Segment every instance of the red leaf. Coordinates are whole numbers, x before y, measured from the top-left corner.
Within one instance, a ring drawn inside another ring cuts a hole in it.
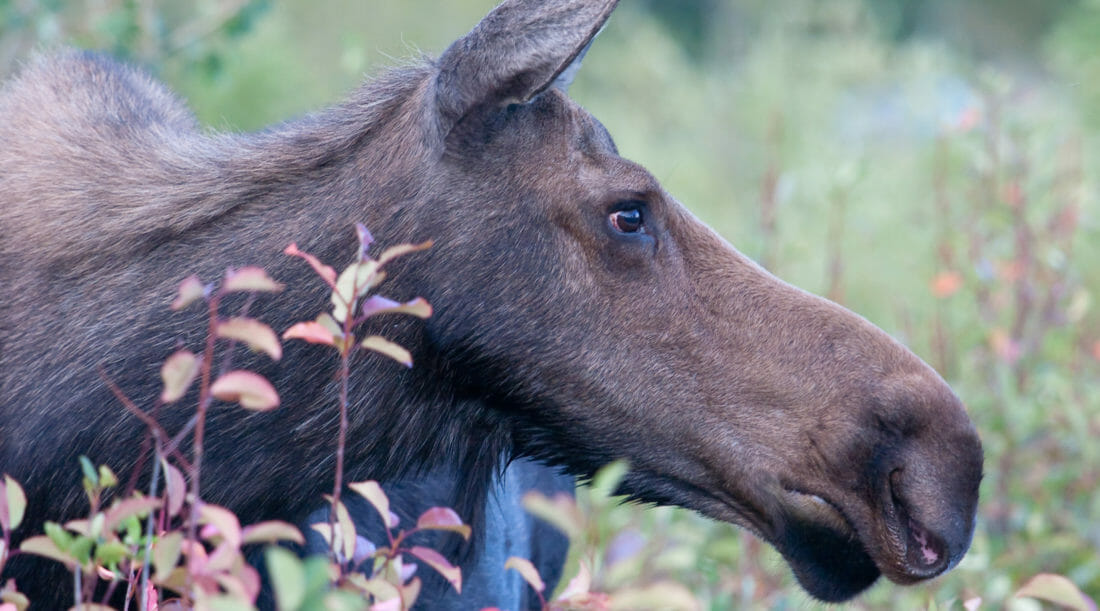
[[[325,282],[331,287],[335,287],[336,278],[336,274],[333,268],[322,263],[315,257],[298,249],[295,243],[291,243],[284,251],[284,254],[298,257],[304,259]]]
[[[211,394],[222,401],[239,403],[244,408],[256,411],[267,411],[273,409],[279,405],[279,397],[273,386],[264,377],[252,372],[241,370],[235,370],[222,375],[210,387]]]
[[[464,524],[460,517],[453,509],[445,507],[432,507],[419,516],[417,523],[416,528],[430,530],[440,530],[454,532],[462,535],[464,539],[469,540],[471,533],[471,527]]]
[[[418,546],[414,546],[408,552],[430,566],[442,575],[455,588],[456,592],[461,593],[462,581],[461,570],[453,565],[434,549]]]
[[[933,295],[938,298],[946,298],[953,295],[963,286],[964,282],[962,275],[959,272],[952,270],[941,272],[934,277],[931,284],[931,291]]]
[[[333,346],[335,342],[333,334],[321,324],[311,321],[297,323],[287,330],[283,335],[283,340],[296,339],[300,339],[312,343]]]

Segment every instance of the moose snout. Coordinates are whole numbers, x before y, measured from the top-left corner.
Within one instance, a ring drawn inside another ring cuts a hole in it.
[[[884,479],[880,483],[882,549],[888,551],[887,557],[879,559],[880,568],[887,577],[898,583],[911,583],[936,576],[954,567],[968,550],[973,535],[983,460],[980,440],[958,399],[943,385],[939,403],[924,403],[911,419],[920,424],[908,435],[896,440],[896,451],[888,452],[887,469],[874,469]]]

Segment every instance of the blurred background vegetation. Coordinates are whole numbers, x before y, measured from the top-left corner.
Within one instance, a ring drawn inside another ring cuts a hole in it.
[[[1012,596],[1029,578],[1044,571],[1064,575],[1092,598],[1100,598],[1100,376],[1100,207],[1100,0],[626,0],[590,54],[571,93],[609,127],[624,155],[647,165],[673,194],[745,252],[781,277],[853,308],[909,345],[938,369],[964,397],[988,451],[980,519],[972,550],[957,570],[931,583],[909,589],[880,583],[851,608],[958,608],[980,597],[982,608],[1038,609],[1039,602]],[[335,101],[368,75],[423,53],[436,54],[489,10],[493,0],[284,0],[195,0],[0,0],[0,76],[11,72],[32,49],[66,43],[107,50],[145,65],[188,99],[200,118],[214,130],[251,130]],[[813,607],[774,552],[745,534],[678,510],[625,507],[600,511],[597,583],[606,589],[670,578],[688,586],[707,609]]]

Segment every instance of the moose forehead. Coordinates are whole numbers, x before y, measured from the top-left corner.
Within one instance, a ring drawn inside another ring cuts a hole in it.
[[[609,132],[601,123],[562,92],[552,89],[525,104],[513,104],[482,116],[467,117],[448,138],[452,152],[460,151],[464,155],[483,153],[507,153],[540,156],[581,154],[592,162],[618,156],[618,150]],[[461,139],[455,147],[455,137]]]

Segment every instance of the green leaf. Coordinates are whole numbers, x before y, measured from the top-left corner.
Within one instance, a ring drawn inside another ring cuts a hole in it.
[[[68,553],[73,543],[73,536],[68,532],[58,523],[46,521],[43,526],[43,530],[48,538],[57,548],[63,552]]]
[[[419,546],[413,546],[408,552],[430,566],[442,575],[455,589],[460,595],[462,586],[462,577],[460,568],[454,566],[435,550],[430,548]]]
[[[216,333],[218,337],[244,342],[252,351],[265,353],[276,361],[280,360],[282,355],[282,349],[278,338],[272,329],[267,325],[255,319],[243,317],[234,317],[217,325]]]
[[[94,556],[96,563],[102,566],[112,567],[117,565],[120,561],[128,555],[129,549],[125,544],[119,541],[110,541],[96,546]]]
[[[406,366],[411,368],[413,363],[411,355],[408,350],[403,347],[380,336],[372,335],[364,339],[360,345],[364,348],[374,351],[389,357]]]
[[[545,589],[545,585],[538,570],[530,561],[519,557],[513,556],[508,558],[504,566],[505,570],[511,569],[516,570],[531,587],[537,592],[543,592]]]
[[[265,551],[265,559],[271,583],[273,587],[278,608],[285,611],[292,611],[300,608],[305,601],[307,591],[305,573],[300,559],[290,551],[277,546],[270,546]]]
[[[348,488],[355,492],[370,502],[373,507],[377,510],[381,517],[383,522],[387,529],[395,527],[390,509],[389,500],[387,496],[377,481],[369,480],[367,481],[348,484]]]
[[[179,350],[168,358],[164,363],[161,369],[161,375],[164,387],[160,399],[166,403],[172,403],[182,398],[197,376],[200,369],[199,358],[188,350]]]
[[[68,548],[69,554],[82,566],[87,565],[91,558],[91,553],[95,540],[89,536],[80,535],[73,538],[72,544]]]
[[[471,527],[463,523],[460,517],[453,509],[445,507],[432,507],[420,515],[417,522],[417,528],[427,530],[437,530],[454,532],[460,534],[464,539],[468,541],[471,535]]]
[[[532,491],[525,494],[522,499],[523,506],[531,514],[549,523],[563,533],[571,540],[575,540],[580,537],[584,529],[584,521],[573,498],[567,493],[559,492],[553,498],[549,498],[537,491]]]
[[[653,583],[639,588],[630,588],[617,591],[610,598],[610,610],[672,610],[695,611],[701,608],[700,603],[689,590],[680,584],[665,581]]]
[[[615,495],[618,487],[629,470],[629,463],[625,460],[616,460],[600,468],[594,476],[591,483],[591,487],[594,494],[603,500]]]
[[[12,531],[20,525],[25,514],[26,504],[26,496],[19,483],[5,473],[2,487],[3,498],[0,498],[0,526],[7,531]]]
[[[177,292],[177,296],[170,306],[172,310],[180,310],[185,308],[196,300],[204,298],[206,292],[206,288],[197,276],[192,275],[181,282]]]
[[[1017,597],[1037,599],[1053,603],[1074,611],[1097,611],[1097,607],[1094,601],[1087,596],[1071,581],[1064,576],[1053,574],[1038,574],[1030,580],[1014,594]]]
[[[243,408],[255,411],[268,411],[279,406],[279,397],[273,386],[264,377],[252,372],[241,370],[235,370],[222,375],[210,387],[211,394],[222,401],[239,403]]]
[[[181,557],[183,541],[183,533],[179,531],[172,531],[157,538],[153,546],[153,563],[155,578],[158,582],[165,581],[178,564]]]
[[[110,467],[104,464],[99,466],[98,473],[100,485],[105,488],[109,488],[118,485],[118,478],[110,468]]]
[[[89,458],[83,455],[80,455],[79,459],[85,482],[85,486],[94,488],[99,486],[99,482],[98,474],[93,464]]]
[[[226,292],[280,292],[284,286],[269,277],[264,269],[257,267],[246,267],[238,270],[231,270],[227,272],[222,288]]]

